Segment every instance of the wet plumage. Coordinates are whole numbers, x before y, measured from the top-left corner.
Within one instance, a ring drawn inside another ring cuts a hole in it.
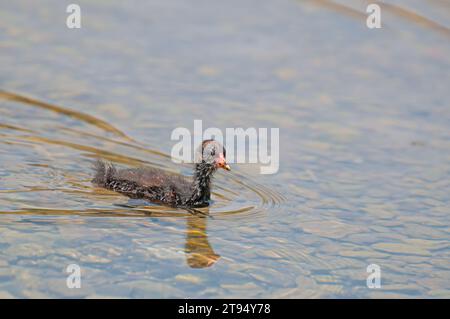
[[[99,160],[95,165],[96,174],[92,181],[95,185],[109,189],[125,195],[131,198],[138,198],[175,207],[197,207],[208,206],[210,198],[212,177],[215,171],[220,167],[229,170],[229,167],[225,161],[226,152],[222,145],[216,141],[212,140],[205,140],[197,151],[196,156],[197,161],[194,165],[194,173],[191,178],[169,173],[159,169],[145,167],[128,169],[118,169],[114,166]]]

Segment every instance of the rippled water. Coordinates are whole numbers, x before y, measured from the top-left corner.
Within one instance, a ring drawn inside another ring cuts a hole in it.
[[[449,201],[450,197],[450,109],[448,91],[450,80],[450,5],[443,1],[387,1],[382,7],[383,29],[370,31],[365,25],[367,1],[266,1],[186,2],[173,0],[144,2],[79,1],[82,11],[82,29],[70,30],[65,27],[65,5],[58,1],[16,1],[2,4],[0,27],[0,297],[387,297],[450,297]],[[193,129],[193,119],[202,119],[205,127],[280,127],[280,171],[273,175],[258,175],[258,165],[232,165],[232,172],[217,172],[212,206],[200,215],[129,199],[91,184],[93,159],[101,157],[122,167],[151,166],[189,175],[191,167],[170,162],[171,131],[178,126]],[[68,289],[66,267],[75,262],[82,270],[82,289]],[[367,266],[374,263],[381,267],[381,289],[366,288]]]

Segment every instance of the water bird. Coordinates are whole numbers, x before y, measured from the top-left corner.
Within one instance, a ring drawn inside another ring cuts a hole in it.
[[[166,172],[160,169],[144,167],[127,169],[118,169],[112,164],[99,160],[95,164],[95,176],[92,181],[97,186],[112,190],[125,195],[131,198],[148,200],[148,201],[173,207],[188,208],[204,207],[209,206],[211,190],[212,177],[218,168],[222,168],[229,171],[230,167],[226,162],[226,151],[222,144],[214,140],[211,139],[203,141],[196,151],[194,168],[192,178]]]

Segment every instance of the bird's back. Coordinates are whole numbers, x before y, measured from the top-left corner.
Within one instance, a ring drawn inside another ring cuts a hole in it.
[[[139,168],[125,169],[117,169],[112,165],[108,165],[101,161],[98,161],[95,166],[96,174],[92,182],[99,186],[119,192],[132,198],[142,198],[156,202],[160,202],[174,206],[182,205],[190,197],[191,193],[192,182],[183,176],[166,172],[160,169],[143,167]]]

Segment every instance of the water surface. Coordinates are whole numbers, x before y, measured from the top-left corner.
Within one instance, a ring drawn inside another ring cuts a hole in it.
[[[365,25],[367,1],[203,1],[192,3],[174,0],[141,2],[99,1],[78,1],[82,9],[82,28],[74,31],[65,27],[65,5],[59,1],[16,1],[1,4],[0,21],[0,297],[244,297],[269,298],[416,297],[437,298],[450,297],[449,201],[450,187],[450,109],[448,91],[450,80],[450,6],[444,1],[387,1],[382,8],[383,29],[370,31]],[[201,215],[130,200],[118,194],[92,186],[92,161],[99,156],[125,168],[146,165],[189,175],[191,167],[172,163],[168,155],[174,143],[169,136],[175,127],[193,128],[193,119],[202,119],[205,127],[280,127],[280,171],[273,175],[259,175],[258,165],[232,165],[232,172],[217,173],[212,206]],[[67,289],[65,268],[74,262],[82,268],[82,289]],[[373,262],[382,268],[382,289],[368,289],[366,267]]]

